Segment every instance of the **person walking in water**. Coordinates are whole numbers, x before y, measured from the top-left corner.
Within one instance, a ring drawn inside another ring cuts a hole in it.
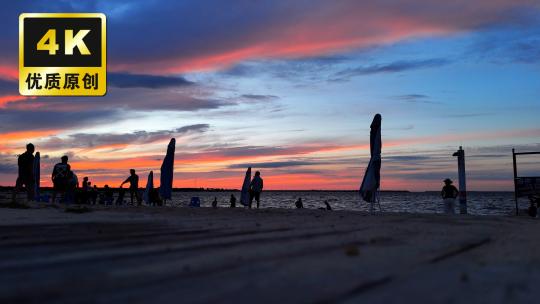
[[[27,193],[27,198],[29,201],[34,200],[34,189],[35,179],[33,170],[34,158],[34,154],[35,149],[34,144],[30,143],[26,145],[26,151],[18,156],[18,175],[12,197],[12,201],[15,202],[17,194],[21,189],[24,186]]]
[[[233,195],[235,194],[231,194],[230,201],[230,208],[235,208],[236,206],[236,202],[237,200],[235,196]]]
[[[130,169],[130,176],[120,185],[120,189],[126,183],[130,182],[129,192],[130,190],[130,200],[132,205],[134,196],[135,195],[137,202],[138,205],[142,204],[141,203],[141,199],[139,194],[138,187],[139,178],[137,174],[135,174],[135,169]]]
[[[53,183],[52,203],[54,203],[56,199],[57,192],[65,193],[68,181],[68,173],[70,172],[71,168],[68,162],[68,156],[65,155],[61,157],[61,162],[56,164],[53,169],[51,178]]]
[[[260,176],[260,172],[256,171],[255,175],[250,184],[250,199],[249,208],[251,208],[252,207],[253,199],[255,199],[257,203],[257,209],[259,208],[260,202],[260,195],[263,189],[263,180]]]
[[[458,189],[453,185],[452,186],[453,181],[448,178],[444,180],[444,182],[445,186],[442,188],[441,195],[443,199],[444,209],[444,213],[449,214],[454,214],[455,212],[454,207],[455,203],[455,199],[456,199],[459,193]]]

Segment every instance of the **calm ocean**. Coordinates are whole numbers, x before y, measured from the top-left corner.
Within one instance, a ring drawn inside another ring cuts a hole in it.
[[[261,208],[294,208],[294,202],[301,196],[305,208],[315,208],[324,207],[323,201],[327,199],[334,210],[350,210],[369,211],[368,203],[361,201],[357,192],[353,191],[264,191],[261,196]],[[381,204],[383,211],[388,212],[438,213],[442,213],[443,209],[439,192],[383,192],[381,196]],[[483,215],[510,215],[515,213],[515,205],[513,192],[469,192],[468,197],[468,214]],[[174,204],[180,206],[188,206],[191,197],[198,196],[201,201],[201,207],[210,207],[214,197],[218,197],[218,207],[228,207],[230,195],[234,194],[239,201],[240,192],[216,192],[203,191],[199,192],[177,192],[173,193]],[[523,200],[520,204],[520,208],[527,208],[527,201]],[[459,205],[456,199],[456,213]],[[236,207],[241,207],[238,201]]]

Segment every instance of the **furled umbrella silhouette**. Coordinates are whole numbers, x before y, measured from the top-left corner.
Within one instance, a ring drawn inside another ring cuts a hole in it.
[[[148,175],[146,187],[143,194],[143,199],[147,204],[151,204],[150,200],[151,194],[151,190],[152,192],[154,188],[153,179],[153,171],[150,171],[149,175]]]
[[[370,135],[370,160],[363,179],[359,192],[364,201],[371,203],[370,206],[370,212],[373,212],[373,208],[375,203],[379,205],[379,210],[381,210],[379,196],[380,180],[381,158],[381,151],[382,147],[381,136],[381,124],[382,118],[380,114],[376,114],[374,117],[370,127],[371,128]]]
[[[162,164],[161,168],[160,177],[160,188],[159,188],[161,197],[166,203],[166,200],[170,200],[172,196],[172,190],[174,170],[174,164],[175,144],[175,140],[173,137],[167,147],[167,152]]]
[[[248,167],[247,171],[246,171],[244,180],[242,186],[241,197],[240,201],[242,205],[247,206],[249,205],[250,198],[250,194],[251,172],[251,167]]]

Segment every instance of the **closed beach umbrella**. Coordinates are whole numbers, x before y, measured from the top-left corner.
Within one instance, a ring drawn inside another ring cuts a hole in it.
[[[154,189],[153,180],[153,171],[150,171],[149,175],[148,176],[147,182],[145,190],[143,194],[143,200],[148,204],[150,204],[150,194],[153,189]]]
[[[33,169],[34,183],[35,181],[34,188],[34,192],[35,200],[39,202],[40,190],[40,152],[36,152],[33,165]]]
[[[175,144],[175,140],[173,137],[167,147],[167,152],[162,164],[161,168],[160,179],[160,188],[159,188],[162,199],[166,200],[171,198],[172,187],[173,183],[174,165]]]
[[[370,160],[363,179],[360,189],[360,194],[364,201],[372,203],[370,208],[373,208],[373,203],[378,202],[377,193],[380,186],[381,151],[382,144],[381,141],[381,122],[382,118],[380,114],[376,114],[371,125],[370,138]]]
[[[250,196],[249,192],[250,188],[251,176],[251,167],[248,167],[247,171],[246,171],[244,180],[243,182],[240,201],[242,205],[247,206],[249,205]]]

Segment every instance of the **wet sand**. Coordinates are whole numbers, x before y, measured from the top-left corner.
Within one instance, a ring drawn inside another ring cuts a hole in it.
[[[371,215],[360,212],[342,211],[263,209],[259,210],[194,208],[144,207],[107,208],[99,207],[88,213],[68,213],[61,207],[57,208],[32,205],[30,209],[0,208],[0,303],[119,303],[123,302],[140,303],[361,303],[477,303],[535,303],[540,296],[540,221],[526,217],[460,216],[406,214],[387,214]]]

